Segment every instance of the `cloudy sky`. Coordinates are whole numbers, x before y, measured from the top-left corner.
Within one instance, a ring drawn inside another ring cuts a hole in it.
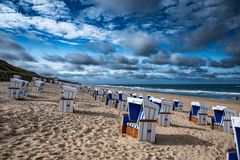
[[[58,76],[65,79],[86,83],[193,83],[240,83],[240,0],[234,0],[0,0],[0,59],[6,60],[10,63],[46,76]]]

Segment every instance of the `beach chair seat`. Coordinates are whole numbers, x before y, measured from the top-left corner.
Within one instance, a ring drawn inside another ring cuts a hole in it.
[[[157,116],[158,114],[159,106],[147,100],[143,99],[128,97],[128,116],[126,113],[123,117],[123,127],[125,124],[126,128],[125,133],[133,137],[133,138],[137,138],[139,142],[142,141],[146,141],[155,142],[155,128]],[[124,131],[124,126],[122,130]]]
[[[211,128],[213,129],[217,129],[225,132],[226,133],[234,134],[233,133],[231,119],[231,117],[233,117],[237,116],[237,112],[234,110],[230,109],[225,106],[221,106],[217,105],[218,106],[213,106],[212,108],[214,115],[211,121]]]
[[[198,102],[191,102],[191,111],[189,113],[189,120],[197,124],[202,125],[207,125],[208,119],[208,109],[206,105],[202,104],[201,104]]]
[[[234,135],[234,140],[236,148],[232,148],[228,150],[226,156],[227,156],[227,160],[239,160],[240,158],[240,117],[231,117],[231,121]]]
[[[40,80],[35,80],[34,83],[34,88],[33,86],[34,91],[39,92],[43,92],[44,84],[44,82]]]
[[[19,100],[24,98],[25,97],[24,94],[25,96],[24,91],[24,87],[26,83],[26,81],[18,79],[12,78],[10,80],[10,87],[8,89],[8,96],[9,98]]]
[[[63,112],[72,113],[74,112],[74,103],[75,97],[77,93],[77,89],[69,86],[63,86],[63,90],[65,90],[60,94],[61,96],[59,106],[59,111]]]

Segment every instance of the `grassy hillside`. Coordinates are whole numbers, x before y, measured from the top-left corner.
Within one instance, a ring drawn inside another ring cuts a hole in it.
[[[0,59],[0,81],[9,81],[12,76],[15,75],[19,75],[23,78],[22,79],[30,81],[32,80],[32,76],[33,77],[43,78],[46,79],[48,82],[54,78],[51,77],[45,77],[37,74],[37,73],[29,71],[23,69],[12,65],[5,61]],[[70,81],[60,80],[61,81],[65,82],[69,82]]]

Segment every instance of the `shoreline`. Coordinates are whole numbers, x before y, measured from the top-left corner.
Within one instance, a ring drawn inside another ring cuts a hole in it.
[[[161,98],[163,97],[171,101],[172,101],[175,99],[177,99],[183,102],[183,109],[189,111],[191,106],[190,105],[191,101],[197,101],[201,103],[203,103],[207,105],[209,110],[209,113],[212,114],[212,106],[219,105],[226,106],[239,112],[240,112],[240,101],[233,101],[225,99],[211,98],[200,97],[187,95],[183,95],[166,93],[155,92],[149,91],[135,90],[131,90],[123,88],[115,87],[107,87],[96,85],[96,87],[100,87],[112,90],[129,92],[131,93],[135,93],[142,94],[146,96],[149,95],[153,96],[157,98]]]

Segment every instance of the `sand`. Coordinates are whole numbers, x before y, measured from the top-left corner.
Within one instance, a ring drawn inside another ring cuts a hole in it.
[[[138,143],[136,139],[129,137],[123,137],[121,133],[121,112],[117,109],[108,107],[103,103],[95,102],[91,96],[86,94],[77,94],[75,113],[62,113],[58,111],[58,104],[60,97],[60,90],[54,84],[46,84],[44,88],[44,93],[36,93],[32,91],[32,85],[29,89],[31,95],[24,100],[18,101],[8,99],[6,95],[9,82],[0,82],[0,159],[87,159],[137,159],[141,160],[150,159],[174,159],[178,160],[195,159],[226,159],[226,150],[234,146],[233,135],[228,134],[215,130],[211,130],[209,126],[202,126],[196,125],[188,121],[187,113],[179,112],[173,112],[171,127],[162,127],[158,126],[156,130],[156,143],[143,142]],[[167,96],[178,98],[182,100],[185,104],[190,104],[191,97],[168,95],[163,96],[167,98]],[[209,104],[219,103],[224,104],[226,102],[199,98],[199,101],[203,101]],[[152,93],[152,95],[162,97],[160,94]],[[240,105],[234,103],[232,107],[236,107]],[[189,105],[185,105],[184,109],[189,109]]]

